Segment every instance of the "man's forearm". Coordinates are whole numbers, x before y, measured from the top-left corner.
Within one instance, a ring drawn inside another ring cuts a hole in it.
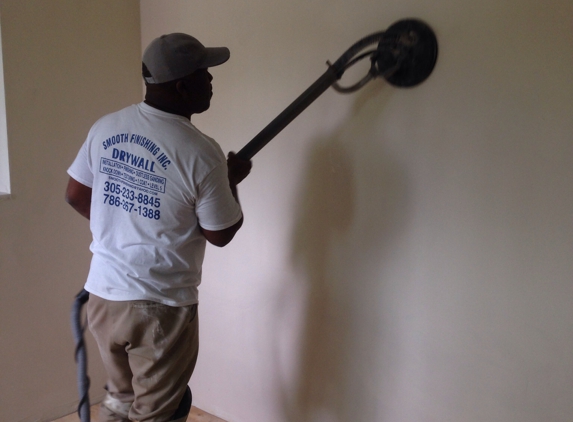
[[[68,202],[78,213],[89,220],[90,218],[90,214],[91,204],[77,204],[70,202]]]
[[[238,195],[237,185],[231,182],[230,181],[230,186],[232,194],[236,201],[240,204],[239,198]]]
[[[70,177],[67,188],[65,198],[67,203],[73,207],[78,213],[89,220],[90,218],[91,203],[91,199],[92,189],[78,182],[74,179]]]

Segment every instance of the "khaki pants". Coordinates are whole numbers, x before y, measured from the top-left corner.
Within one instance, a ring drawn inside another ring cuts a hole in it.
[[[108,378],[107,386],[108,394],[101,407],[99,421],[104,422],[120,421],[165,422],[172,420],[185,392],[196,362],[198,353],[198,324],[197,305],[182,307],[172,307],[149,301],[109,301],[91,294],[87,306],[89,328],[96,340]]]

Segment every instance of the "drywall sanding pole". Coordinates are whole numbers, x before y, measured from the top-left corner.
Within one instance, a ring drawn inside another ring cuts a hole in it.
[[[380,41],[384,37],[384,32],[378,32],[370,35],[360,40],[345,52],[334,64],[330,64],[326,72],[320,77],[282,112],[237,153],[238,158],[249,160],[257,153],[281,131],[289,124],[303,111],[323,93],[338,80],[342,77],[348,63],[356,54],[367,46]]]
[[[257,153],[281,131],[289,124],[325,91],[335,82],[340,78],[333,66],[330,66],[326,72],[318,79],[292,103],[262,130],[236,154],[241,159],[249,160]]]
[[[353,45],[333,64],[329,64],[328,70],[236,154],[240,158],[249,160],[257,153],[314,101],[331,86],[344,93],[352,92],[359,88],[374,77],[382,76],[391,84],[398,87],[409,87],[417,85],[423,81],[432,73],[437,57],[437,40],[431,28],[421,21],[414,19],[406,19],[397,22],[385,31],[372,34],[360,40]],[[349,88],[340,88],[336,82],[342,77],[346,69],[365,57],[370,57],[372,65],[368,74],[364,79],[354,86]],[[377,47],[373,50],[357,56],[363,49],[374,43],[378,43]]]

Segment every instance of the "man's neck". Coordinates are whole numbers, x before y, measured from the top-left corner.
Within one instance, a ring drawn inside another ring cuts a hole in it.
[[[168,112],[166,113],[174,114],[185,117],[189,120],[191,118],[191,114],[189,112],[180,110],[176,107],[170,106],[165,105],[158,102],[153,101],[146,98],[143,102],[148,105],[161,111]]]

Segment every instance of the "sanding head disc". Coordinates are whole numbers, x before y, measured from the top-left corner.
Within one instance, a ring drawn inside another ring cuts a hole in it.
[[[397,22],[388,28],[384,34],[384,39],[395,38],[400,47],[406,54],[397,70],[391,74],[384,77],[388,83],[398,87],[411,87],[419,84],[425,80],[433,71],[437,59],[438,51],[438,47],[437,40],[433,31],[429,26],[420,20],[412,19],[405,19]],[[381,42],[379,48],[383,48]],[[384,64],[380,63],[380,67]]]

